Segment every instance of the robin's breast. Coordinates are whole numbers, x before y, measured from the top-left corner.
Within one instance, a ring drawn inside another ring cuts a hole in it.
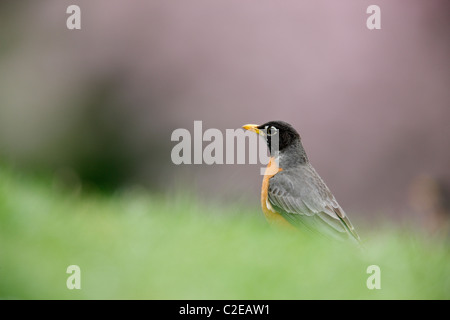
[[[268,165],[265,172],[262,185],[261,196],[261,202],[262,210],[264,214],[267,221],[272,225],[280,226],[290,228],[294,228],[285,218],[272,207],[269,201],[268,196],[269,181],[271,177],[272,177],[278,172],[282,171],[282,168],[279,168],[274,158],[271,157]]]

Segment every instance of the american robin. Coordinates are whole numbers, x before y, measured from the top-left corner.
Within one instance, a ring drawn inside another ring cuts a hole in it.
[[[282,121],[272,121],[261,125],[248,124],[243,126],[244,129],[252,131],[264,137],[270,150],[270,161],[266,169],[262,185],[261,200],[262,209],[266,218],[270,224],[280,225],[305,229],[333,238],[353,240],[359,243],[360,239],[349,219],[324,182],[310,163],[301,141],[300,134],[289,124]],[[278,141],[278,146],[273,145]]]

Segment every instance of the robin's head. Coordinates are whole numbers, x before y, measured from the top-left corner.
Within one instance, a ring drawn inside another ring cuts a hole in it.
[[[278,147],[277,149],[281,152],[288,147],[300,144],[300,136],[296,130],[289,124],[285,122],[281,121],[271,121],[261,125],[248,124],[243,126],[244,129],[255,132],[264,137],[270,150],[273,151],[272,146],[276,149],[275,143],[278,142]]]

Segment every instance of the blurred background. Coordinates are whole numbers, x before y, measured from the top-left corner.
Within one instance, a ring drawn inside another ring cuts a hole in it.
[[[184,127],[193,133],[193,120],[203,120],[203,128],[238,128],[245,123],[263,123],[270,120],[286,120],[298,129],[312,163],[352,219],[374,221],[383,216],[398,222],[425,221],[423,214],[444,218],[448,212],[448,185],[450,178],[450,73],[449,2],[445,0],[376,1],[356,0],[284,1],[184,1],[58,0],[22,1],[2,0],[0,7],[0,160],[24,172],[47,172],[54,177],[54,187],[68,187],[78,192],[92,189],[113,192],[132,186],[142,186],[156,193],[166,193],[187,189],[204,200],[244,202],[259,208],[260,165],[173,165],[169,154],[175,143],[170,138],[173,130]],[[366,26],[367,6],[377,4],[381,9],[381,30],[369,31]],[[66,9],[71,3],[81,7],[81,30],[68,30]]]

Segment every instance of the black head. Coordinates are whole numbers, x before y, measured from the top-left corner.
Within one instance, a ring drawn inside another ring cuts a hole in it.
[[[290,146],[300,143],[300,136],[296,130],[289,124],[285,122],[281,121],[271,121],[257,127],[260,130],[264,133],[263,135],[266,139],[269,150],[271,150],[273,137],[277,137],[278,141],[278,150],[281,151]]]

